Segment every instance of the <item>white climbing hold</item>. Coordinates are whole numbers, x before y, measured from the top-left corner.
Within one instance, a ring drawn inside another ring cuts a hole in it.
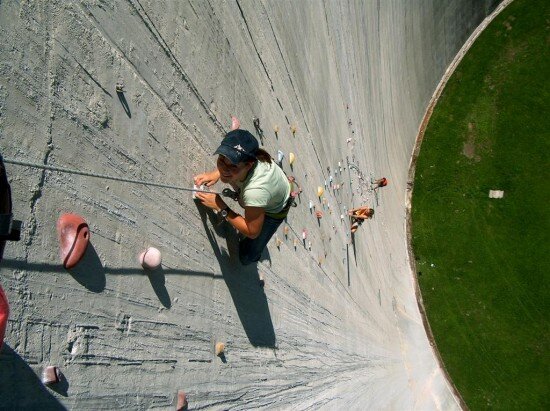
[[[152,270],[158,268],[161,264],[161,253],[158,249],[153,247],[149,247],[141,253],[139,257],[139,261],[143,268]]]

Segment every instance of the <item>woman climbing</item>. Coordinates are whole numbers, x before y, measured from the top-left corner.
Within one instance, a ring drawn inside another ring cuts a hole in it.
[[[356,208],[349,211],[348,214],[351,220],[351,234],[355,233],[361,224],[367,219],[371,218],[374,214],[374,209],[370,208],[367,206],[361,206],[363,207]]]
[[[214,154],[218,154],[216,170],[194,176],[194,182],[196,186],[205,185],[209,187],[220,181],[230,185],[238,194],[238,202],[244,209],[244,216],[240,215],[231,209],[219,195],[200,192],[196,194],[196,198],[205,206],[216,211],[245,237],[239,243],[239,258],[242,264],[246,265],[259,261],[263,250],[279,226],[286,217],[293,202],[291,191],[291,184],[283,171],[275,162],[267,152],[260,148],[257,140],[251,133],[245,130],[238,129],[231,131],[227,134]]]

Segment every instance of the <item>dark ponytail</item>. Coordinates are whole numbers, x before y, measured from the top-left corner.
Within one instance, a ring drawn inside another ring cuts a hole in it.
[[[272,158],[270,154],[266,151],[260,148],[258,148],[255,155],[256,155],[257,160],[261,162],[270,163],[272,162]]]

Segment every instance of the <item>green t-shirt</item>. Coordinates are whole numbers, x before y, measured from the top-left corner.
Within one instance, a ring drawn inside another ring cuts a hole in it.
[[[276,214],[280,212],[284,207],[290,195],[290,185],[287,177],[280,167],[273,161],[269,163],[258,161],[255,167],[243,182],[238,183],[237,186],[240,190],[239,202],[241,206],[259,207],[264,208],[266,213]]]

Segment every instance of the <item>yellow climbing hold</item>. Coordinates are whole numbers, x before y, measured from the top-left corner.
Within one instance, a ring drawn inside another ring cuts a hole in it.
[[[318,186],[317,191],[317,196],[320,198],[324,193],[324,188],[322,186]]]
[[[292,165],[293,165],[293,164],[295,160],[295,154],[291,152],[289,154],[289,164]]]
[[[290,129],[293,135],[295,135],[296,131],[297,131],[297,127],[295,125],[291,125],[293,126],[290,126]]]
[[[220,356],[224,355],[225,345],[223,342],[217,342],[215,346],[215,352],[216,356]]]

